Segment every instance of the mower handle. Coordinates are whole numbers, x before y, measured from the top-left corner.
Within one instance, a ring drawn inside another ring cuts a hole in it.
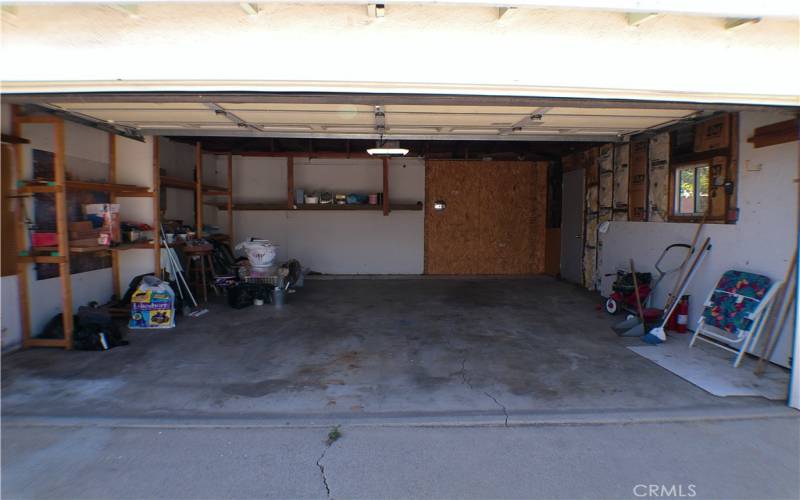
[[[654,267],[658,271],[660,275],[659,279],[669,272],[675,271],[671,270],[664,272],[659,266],[661,262],[671,249],[678,247],[679,248],[685,248],[689,250],[689,255],[691,255],[694,250],[692,246],[687,244],[681,243],[676,243],[668,246],[663,250],[661,255],[656,262]]]

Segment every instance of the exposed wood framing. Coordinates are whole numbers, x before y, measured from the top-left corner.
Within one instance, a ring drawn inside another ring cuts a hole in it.
[[[231,248],[233,247],[234,241],[233,212],[233,157],[232,153],[228,153],[227,158],[227,184],[228,188],[227,205],[227,214],[229,241]]]
[[[23,347],[30,341],[31,337],[28,266],[21,258],[17,260],[18,284]],[[25,229],[26,210],[24,198],[17,198],[16,207],[17,211],[16,238],[18,255],[27,255],[28,251],[27,238],[27,233]],[[16,168],[16,181],[24,179],[23,152],[23,143],[16,143],[14,148]],[[14,105],[12,130],[15,136],[21,137],[21,119],[18,107]]]
[[[389,182],[389,167],[388,158],[384,157],[382,160],[382,168],[383,190],[383,215],[388,216],[391,209],[390,205]]]
[[[288,157],[287,160],[287,209],[293,209],[295,204],[294,195],[294,157]]]
[[[748,138],[747,141],[753,144],[754,148],[760,148],[800,140],[800,118],[792,119],[760,127],[756,128],[752,137]]]
[[[115,135],[111,133],[108,134],[109,146],[109,183],[115,184],[117,180],[116,170],[116,144]],[[120,276],[119,252],[111,252],[112,266],[112,289],[118,298],[121,297]],[[112,192],[108,195],[111,203],[117,203],[117,197],[116,193]]]
[[[153,225],[155,234],[154,241],[154,272],[157,277],[161,277],[161,258],[160,254],[161,244],[161,236],[160,225],[161,221],[160,204],[160,169],[159,146],[159,136],[152,137],[153,145],[152,170],[152,188],[154,193],[152,202],[153,218]]]
[[[62,295],[62,312],[64,336],[64,347],[68,350],[72,349],[73,328],[71,276],[69,259],[67,258],[62,262],[58,264]],[[66,196],[64,190],[54,193],[56,210],[56,221],[58,237],[58,255],[69,256],[68,226]],[[59,120],[55,125],[56,149],[54,163],[55,181],[57,185],[63,186],[66,180],[65,161],[65,133],[63,121]]]
[[[203,233],[203,217],[202,168],[202,147],[200,142],[198,141],[195,148],[195,214],[196,234],[197,238],[201,238]]]

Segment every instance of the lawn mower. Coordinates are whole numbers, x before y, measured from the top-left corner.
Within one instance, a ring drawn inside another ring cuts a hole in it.
[[[632,314],[637,314],[637,307],[633,276],[630,272],[619,270],[616,274],[617,278],[612,286],[612,292],[605,302],[605,309],[607,313],[613,315],[623,310]],[[678,243],[670,245],[664,249],[654,266],[658,274],[654,282],[651,273],[636,273],[640,298],[644,307],[649,308],[653,292],[665,276],[680,269],[683,259],[674,259],[678,261],[677,266],[667,269],[662,269],[662,261],[672,252],[676,252],[678,248],[685,250],[687,254],[692,251],[692,247],[687,244]]]

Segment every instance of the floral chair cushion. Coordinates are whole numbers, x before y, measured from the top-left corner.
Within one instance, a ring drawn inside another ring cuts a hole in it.
[[[719,328],[731,334],[739,334],[750,330],[753,325],[752,316],[772,284],[772,280],[765,276],[741,271],[729,270],[723,274],[703,312],[703,317],[706,324]]]

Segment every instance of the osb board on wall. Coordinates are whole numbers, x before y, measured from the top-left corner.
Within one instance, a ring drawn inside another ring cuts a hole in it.
[[[583,163],[585,167],[585,181],[586,185],[594,185],[598,183],[599,177],[598,179],[599,174],[597,162],[598,156],[598,147],[593,147],[585,152],[583,158]]]
[[[650,139],[649,150],[649,194],[648,198],[649,202],[648,221],[663,222],[668,219],[669,201],[669,167],[670,133],[662,133]]]
[[[546,244],[545,228],[547,185],[547,162],[435,161],[426,162],[426,203],[425,246],[427,274],[538,274],[544,272]],[[445,201],[447,209],[435,212],[433,205],[436,200]]]
[[[648,141],[639,141],[630,143],[629,180],[629,199],[628,197],[629,220],[634,221],[646,221],[647,179],[648,153]]]
[[[456,161],[430,161],[426,163],[425,241],[425,273],[430,274],[478,274],[478,257],[480,249],[480,240],[478,230],[478,210],[481,188],[481,179],[478,162]],[[442,200],[446,203],[446,209],[440,213],[433,210],[434,202]]]
[[[613,207],[614,213],[612,218],[616,221],[624,221],[628,220],[628,198],[629,166],[628,162],[629,152],[629,144],[620,144],[615,146],[614,154],[613,167],[614,172],[613,177],[614,186],[613,189]]]
[[[730,143],[730,114],[726,113],[698,123],[695,127],[694,146],[694,152],[703,152],[718,149],[727,148]]]

